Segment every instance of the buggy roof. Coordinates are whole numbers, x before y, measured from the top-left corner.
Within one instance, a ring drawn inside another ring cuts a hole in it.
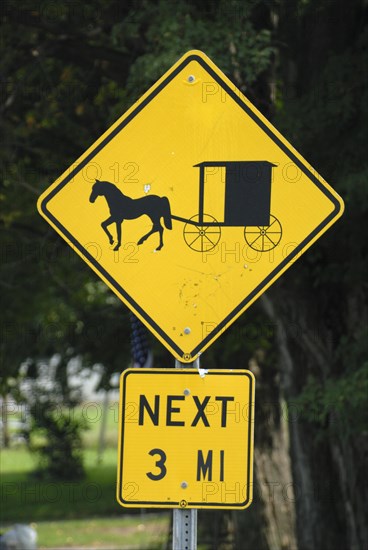
[[[197,167],[226,167],[234,165],[245,165],[249,164],[266,165],[272,166],[274,167],[278,165],[268,161],[262,160],[251,160],[249,161],[205,161],[192,166]]]

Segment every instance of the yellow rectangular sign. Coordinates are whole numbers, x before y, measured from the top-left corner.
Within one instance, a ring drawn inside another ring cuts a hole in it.
[[[248,507],[252,500],[254,405],[254,378],[251,372],[244,370],[211,370],[201,377],[197,369],[127,369],[121,377],[117,500],[122,506],[131,507],[242,509]]]

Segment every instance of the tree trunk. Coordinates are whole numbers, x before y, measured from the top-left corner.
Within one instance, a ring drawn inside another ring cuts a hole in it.
[[[296,505],[296,517],[298,546],[299,550],[334,549],[362,550],[368,547],[368,532],[364,516],[367,503],[367,493],[364,472],[365,455],[367,451],[367,442],[365,437],[358,438],[349,432],[342,418],[331,409],[327,425],[322,432],[321,427],[302,420],[302,411],[296,409],[293,415],[293,401],[304,386],[307,373],[313,371],[318,372],[322,386],[326,386],[333,375],[333,366],[329,343],[331,340],[324,328],[318,327],[318,339],[314,332],[316,325],[312,320],[313,314],[306,304],[294,299],[287,308],[288,299],[283,295],[277,310],[271,297],[264,295],[261,300],[264,310],[275,325],[280,361],[281,386],[285,394],[289,409],[289,431]],[[296,326],[295,316],[299,320],[297,338],[291,338],[291,328]]]
[[[9,448],[10,442],[9,426],[8,421],[7,399],[7,395],[4,395],[1,400],[1,408],[2,430],[2,443],[4,448]]]
[[[296,524],[298,545],[299,550],[314,550],[318,549],[316,534],[317,511],[313,499],[313,484],[305,446],[305,437],[301,429],[301,425],[291,417],[289,407],[289,425],[290,451],[292,462],[293,480],[295,491],[295,498],[297,502]],[[276,313],[273,303],[268,296],[262,295],[261,303],[265,312],[275,326],[276,332],[276,339],[279,350],[280,360],[281,388],[288,403],[292,403],[295,392],[294,379],[296,375],[295,366],[288,343],[286,329],[282,320]]]

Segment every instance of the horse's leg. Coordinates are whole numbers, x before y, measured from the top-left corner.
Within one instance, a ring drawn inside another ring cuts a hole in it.
[[[152,232],[158,232],[159,234],[159,245],[156,249],[157,251],[161,250],[164,245],[163,240],[163,233],[164,229],[162,225],[161,224],[161,215],[157,215],[152,218],[153,217],[151,217],[153,224]]]
[[[156,250],[160,250],[163,246],[163,228],[161,225],[159,220],[152,220],[153,224],[152,229],[139,240],[137,244],[140,245],[150,236],[155,232],[159,232],[160,236],[160,240],[159,245],[156,249]]]
[[[156,231],[160,232],[159,233],[160,239],[159,246],[155,249],[157,250],[161,250],[164,245],[163,242],[163,228],[159,221]]]
[[[153,228],[155,227],[153,226],[151,230],[146,234],[140,238],[137,244],[139,245],[143,244],[144,241],[152,234],[157,230]]]
[[[115,247],[114,246],[114,251],[116,251],[120,248],[121,244],[122,222],[123,221],[118,221],[116,222],[117,238],[117,243]]]
[[[101,226],[104,231],[108,237],[110,245],[111,244],[113,244],[113,238],[112,234],[108,231],[107,226],[114,222],[114,221],[111,215],[110,217],[101,223]]]

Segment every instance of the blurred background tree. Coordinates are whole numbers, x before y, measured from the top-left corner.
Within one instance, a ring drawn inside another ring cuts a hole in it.
[[[86,365],[104,364],[106,388],[110,374],[130,365],[129,318],[126,309],[37,214],[35,205],[38,195],[187,50],[194,48],[204,50],[343,197],[347,211],[341,221],[302,258],[203,356],[206,367],[249,366],[257,376],[256,464],[255,473],[259,491],[251,508],[247,512],[202,514],[201,526],[218,549],[226,538],[230,534],[235,548],[241,548],[245,536],[249,547],[280,549],[296,545],[301,549],[367,548],[368,538],[364,512],[367,506],[367,375],[367,243],[364,232],[368,206],[367,181],[367,4],[365,0],[289,0],[171,1],[135,0],[124,3],[115,0],[67,1],[63,3],[7,0],[2,3],[1,82],[1,252],[0,284],[2,288],[1,395],[15,394],[22,362],[48,361],[57,354],[64,358],[79,357]],[[156,365],[171,365],[172,360],[167,351],[153,341]],[[290,481],[291,491],[271,497],[270,488],[285,488]]]

